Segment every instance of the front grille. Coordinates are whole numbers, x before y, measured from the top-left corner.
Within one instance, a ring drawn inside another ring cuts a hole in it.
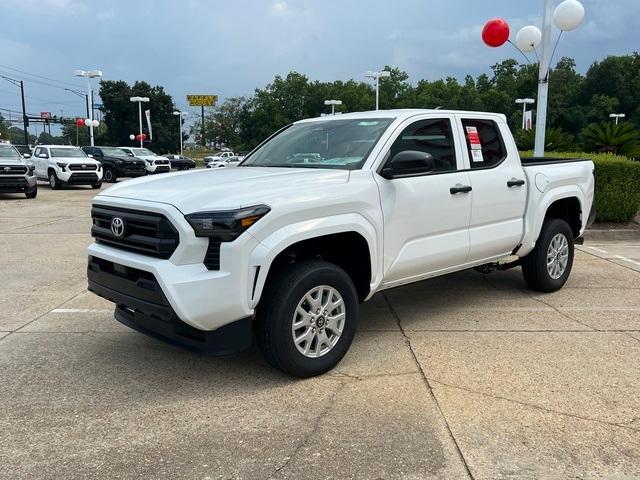
[[[26,174],[27,172],[27,167],[22,165],[11,165],[9,166],[0,166],[0,174],[9,175],[19,175]]]
[[[13,188],[18,188],[20,189],[28,187],[28,181],[23,177],[0,177],[0,188],[6,188],[4,189]]]
[[[204,261],[204,264],[208,270],[220,270],[220,257],[221,241],[210,238]]]
[[[98,175],[95,173],[73,173],[70,177],[67,183],[72,184],[86,184],[90,183],[90,184],[98,182]]]
[[[165,259],[169,259],[178,246],[179,242],[179,234],[172,224],[164,215],[157,213],[94,205],[92,209],[93,226],[91,232],[93,237],[99,243],[145,255]],[[124,225],[123,235],[119,237],[114,234],[111,228],[111,222],[114,217],[122,218]]]
[[[168,165],[170,163],[169,160],[156,160],[155,163],[157,165]]]
[[[73,164],[68,166],[71,171],[94,171],[97,169],[97,165],[93,164]]]

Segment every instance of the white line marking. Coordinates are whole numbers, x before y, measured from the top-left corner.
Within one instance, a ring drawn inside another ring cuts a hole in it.
[[[640,262],[635,261],[626,257],[619,255],[615,255],[615,257],[624,261],[629,262],[636,265],[640,266]]]
[[[59,308],[51,311],[50,313],[112,313],[113,311],[114,310],[98,309],[69,309]]]
[[[588,248],[603,254],[608,254],[608,251],[594,247],[590,246]]]

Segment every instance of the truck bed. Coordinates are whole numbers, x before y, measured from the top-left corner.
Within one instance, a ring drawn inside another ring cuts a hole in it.
[[[547,157],[521,157],[521,162],[524,167],[530,166],[545,165],[557,164],[564,163],[587,162],[592,160],[585,158],[569,158]]]

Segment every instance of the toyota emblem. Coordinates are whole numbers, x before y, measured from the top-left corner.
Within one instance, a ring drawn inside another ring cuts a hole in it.
[[[87,167],[87,165],[86,164],[82,164],[82,167],[81,167],[84,171]]]
[[[125,224],[123,219],[119,217],[113,217],[111,221],[110,227],[113,234],[115,236],[121,239],[124,235],[125,228]]]
[[[10,172],[11,170],[11,168],[9,167],[4,167],[4,171],[6,172]]]

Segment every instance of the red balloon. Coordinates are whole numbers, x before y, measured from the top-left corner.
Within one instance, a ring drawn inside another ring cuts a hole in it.
[[[147,134],[143,133],[142,134],[142,139],[145,140],[147,139]]]
[[[78,127],[82,127],[85,126],[84,119],[80,118],[77,118],[75,122]]]
[[[485,44],[491,47],[500,47],[508,41],[510,33],[510,28],[508,24],[505,20],[498,18],[487,21],[482,31],[482,38]]]
[[[141,134],[137,134],[136,136],[136,140],[138,140],[138,141],[142,139],[142,135]]]

